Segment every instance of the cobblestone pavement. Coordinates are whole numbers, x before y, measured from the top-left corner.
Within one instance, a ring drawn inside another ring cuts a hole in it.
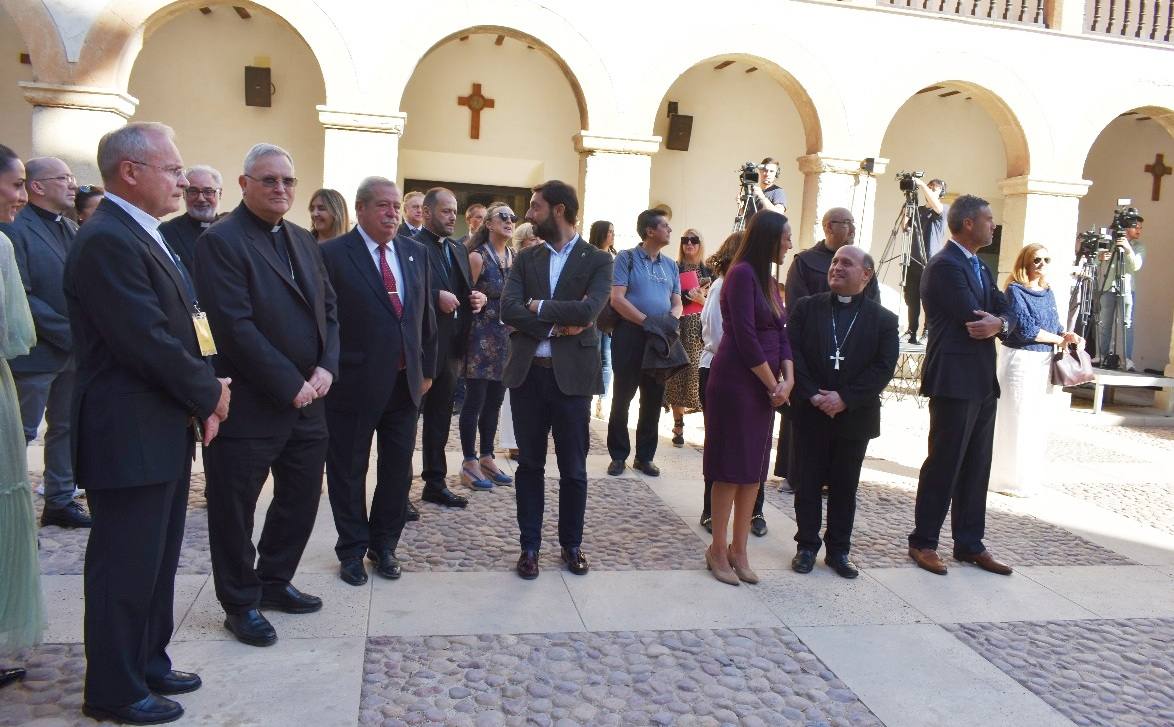
[[[588,481],[587,521],[598,525],[586,533],[583,547],[593,567],[603,570],[667,570],[704,568],[702,541],[639,479],[605,477]],[[452,509],[419,500],[423,484],[415,482],[411,497],[421,511],[422,521],[407,524],[397,552],[408,571],[512,571],[519,556],[518,533],[514,488],[510,486],[479,492],[457,484],[456,478],[449,477],[449,487],[469,497],[470,503],[466,509]],[[557,533],[558,481],[548,479],[540,565],[555,568],[561,563]],[[649,537],[650,528],[655,529],[655,537]]]
[[[1052,488],[1161,531],[1174,535],[1174,489],[1165,483],[1106,482],[1092,483],[1079,483],[1065,482],[1051,484]]]
[[[1174,619],[1140,619],[1127,620],[991,623],[945,625],[955,636],[1078,725],[1156,727],[1169,727],[1174,719]]]
[[[369,639],[364,670],[359,724],[390,726],[444,721],[448,725],[748,725],[879,725],[879,721],[835,675],[831,673],[789,629],[612,632]]]
[[[1067,566],[1074,565],[1131,564],[1130,560],[1049,523],[1001,508],[997,503],[990,502],[987,510],[985,543],[998,558],[1013,566]],[[858,565],[868,567],[900,567],[913,565],[907,554],[907,536],[912,528],[916,492],[914,487],[862,482],[858,491],[858,501],[852,539],[852,559]],[[780,493],[768,483],[767,500],[788,514],[794,513],[793,495],[788,492]],[[949,534],[949,519],[947,515],[937,551],[945,558],[952,554],[953,542]]]
[[[446,451],[462,453],[458,424],[459,415],[453,415],[448,438],[446,445]],[[589,432],[589,451],[593,454],[603,454],[607,453],[605,433],[601,433],[593,427]],[[548,439],[548,454],[552,457],[549,461],[553,462],[555,451],[553,436]],[[500,453],[504,451],[500,446],[500,436],[495,439],[495,447],[499,453],[498,457],[502,457]],[[480,439],[478,434],[478,444]]]
[[[0,727],[23,727],[37,720],[45,720],[38,724],[64,725],[92,725],[96,723],[81,714],[82,696],[82,683],[85,671],[84,648],[81,644],[46,644],[23,653],[13,663],[21,663],[28,671],[25,679],[4,689],[0,696]]]

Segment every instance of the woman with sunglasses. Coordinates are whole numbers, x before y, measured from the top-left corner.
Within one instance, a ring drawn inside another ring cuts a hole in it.
[[[1071,331],[1064,331],[1058,317],[1056,301],[1047,279],[1047,270],[1051,260],[1048,250],[1042,244],[1029,244],[1019,253],[1007,282],[1006,293],[1011,315],[1017,322],[1003,342],[999,356],[998,377],[1001,393],[996,419],[989,490],[1009,495],[1029,496],[1044,482],[1050,402],[1048,398],[1052,357],[1055,346],[1084,345],[1083,338]]]
[[[351,227],[345,198],[337,190],[324,188],[318,190],[311,196],[308,208],[311,218],[311,232],[314,238],[319,244],[339,236],[349,231]]]
[[[489,205],[484,224],[475,233],[469,259],[473,289],[481,292],[487,297],[487,304],[474,316],[470,329],[464,369],[467,384],[465,400],[459,417],[459,430],[464,459],[461,471],[461,480],[475,489],[490,489],[495,485],[510,485],[513,479],[499,469],[494,461],[494,445],[505,388],[502,382],[504,366],[508,348],[508,328],[500,321],[500,297],[514,259],[514,252],[510,244],[518,218],[507,204],[497,202]],[[477,445],[478,432],[480,436],[479,459]]]
[[[604,390],[602,395],[596,397],[595,406],[595,418],[603,419],[604,400],[608,398],[612,377],[612,335],[600,332],[600,346],[603,384]],[[588,243],[611,254],[614,259],[616,254],[614,247],[614,226],[609,220],[598,220],[591,224]]]
[[[698,368],[703,347],[701,313],[713,276],[712,270],[705,265],[704,243],[700,232],[690,227],[681,237],[677,258],[679,271],[682,279],[682,296],[685,302],[683,313],[679,320],[680,339],[690,359],[690,364],[666,381],[665,403],[671,407],[674,419],[673,438],[674,447],[683,447],[684,415],[689,411],[700,410]],[[688,287],[684,284],[687,279],[691,281],[695,275],[697,283]]]

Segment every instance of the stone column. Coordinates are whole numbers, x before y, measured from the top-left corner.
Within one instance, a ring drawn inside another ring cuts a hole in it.
[[[1000,279],[1011,270],[1016,256],[1024,245],[1037,242],[1048,246],[1054,260],[1066,267],[1074,257],[1075,236],[1077,232],[1080,200],[1087,192],[1092,183],[1086,180],[1047,180],[1025,175],[1002,180],[998,186],[1004,196],[1003,219],[995,221],[1002,224],[1001,249],[998,266]],[[1058,267],[1053,262],[1053,278]]]
[[[406,113],[377,113],[346,111],[317,105],[320,120],[325,130],[323,162],[323,187],[337,189],[352,206],[355,192],[363,178],[375,174],[397,181],[398,171],[398,146],[404,130]]]
[[[593,221],[603,219],[611,221],[615,229],[615,246],[618,250],[640,243],[634,231],[636,216],[648,206],[651,180],[651,155],[658,151],[661,141],[660,137],[606,135],[583,131],[574,136],[575,146],[580,155],[580,192],[582,232],[586,236]]]
[[[822,154],[810,154],[798,158],[799,167],[805,176],[801,209],[788,209],[788,216],[792,221],[795,251],[799,251],[810,247],[823,238],[822,219],[827,210],[837,207],[844,207],[851,210],[856,222],[856,243],[874,255],[880,253],[876,246],[885,242],[870,240],[875,212],[876,176],[884,173],[889,160],[875,157],[873,172],[862,171],[862,159],[830,156]]]
[[[18,82],[25,98],[33,106],[32,121],[32,148],[29,157],[50,156],[60,158],[68,164],[80,183],[100,183],[101,178],[97,168],[96,155],[98,142],[105,133],[120,127],[133,115],[138,103],[134,97],[111,88],[52,84],[33,82]]]

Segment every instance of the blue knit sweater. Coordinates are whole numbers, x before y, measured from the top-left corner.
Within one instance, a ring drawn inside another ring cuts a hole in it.
[[[1014,348],[1036,351],[1051,351],[1054,344],[1037,342],[1033,339],[1042,329],[1060,335],[1063,330],[1058,317],[1058,313],[1054,295],[1050,289],[1040,290],[1030,289],[1018,283],[1011,283],[1006,291],[1010,309],[1010,313],[1017,325],[1002,344]]]

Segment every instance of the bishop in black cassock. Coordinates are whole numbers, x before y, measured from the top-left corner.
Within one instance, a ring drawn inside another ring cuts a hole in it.
[[[798,550],[791,567],[799,573],[810,572],[821,545],[827,545],[825,562],[844,578],[856,578],[858,571],[848,558],[860,473],[869,440],[879,435],[881,393],[892,377],[898,356],[898,317],[867,296],[866,289],[875,276],[872,259],[859,248],[847,245],[836,251],[828,272],[829,291],[800,299],[790,311],[788,330],[793,350],[796,382],[791,398],[794,446],[803,456],[794,461],[789,478],[795,493]],[[819,531],[822,519],[821,487],[825,482],[829,485],[827,527],[821,542]]]

